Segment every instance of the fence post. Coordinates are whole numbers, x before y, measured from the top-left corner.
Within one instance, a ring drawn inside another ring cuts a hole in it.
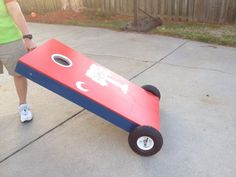
[[[138,12],[138,6],[137,1],[139,0],[133,0],[134,5],[133,3],[134,9],[133,8],[134,17],[134,26],[137,26]]]

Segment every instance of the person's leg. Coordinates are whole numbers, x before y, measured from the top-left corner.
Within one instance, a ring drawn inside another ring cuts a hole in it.
[[[21,122],[27,122],[32,120],[33,116],[30,110],[29,111],[29,106],[27,104],[27,99],[26,101],[27,95],[27,79],[25,77],[18,75],[14,75],[14,81],[16,90],[19,100],[19,108],[20,118]]]
[[[15,72],[15,69],[19,58],[27,53],[28,52],[24,49],[24,45],[22,40],[17,40],[19,41],[16,41],[2,45],[2,54],[4,50],[4,56],[1,58],[6,58],[1,60],[3,64],[6,68],[9,74],[9,75],[13,76],[15,86],[16,90],[19,100],[19,105],[24,104],[26,104],[27,88],[27,79]]]
[[[19,101],[19,110],[20,118],[21,122],[24,122],[31,121],[33,117],[28,105],[27,104],[27,99],[26,101],[27,93],[27,82],[26,78],[22,76],[15,72],[15,70],[17,63],[18,59],[22,56],[27,53],[24,48],[24,46],[21,40],[19,40],[2,46],[2,48],[5,53],[5,54],[2,58],[2,63],[6,68],[9,74],[9,75],[13,76],[15,86]]]
[[[27,97],[26,99],[27,95],[27,79],[25,77],[21,76],[20,76],[16,75],[18,76],[14,76],[14,82],[16,90],[19,100],[19,105],[26,104],[27,100],[26,101]]]

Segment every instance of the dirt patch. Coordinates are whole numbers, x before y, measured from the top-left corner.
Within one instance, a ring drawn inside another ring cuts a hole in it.
[[[98,22],[103,22],[123,20],[123,21],[132,19],[131,18],[131,17],[126,15],[108,14],[103,13],[99,12],[90,11],[76,12],[69,10],[58,10],[60,11],[49,12],[42,14],[37,14],[34,16],[33,16],[30,14],[25,15],[26,20],[29,22],[47,23],[52,24],[67,24],[68,21],[91,22],[89,21],[93,22],[95,21]]]
[[[30,22],[48,23],[58,24],[62,24],[69,20],[88,20],[88,17],[84,15],[81,13],[77,13],[70,11],[57,11],[55,12],[50,12],[43,14],[37,14],[37,12],[35,16],[30,15],[32,14],[25,15],[26,20]]]

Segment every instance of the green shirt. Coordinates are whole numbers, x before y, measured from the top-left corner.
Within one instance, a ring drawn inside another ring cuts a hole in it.
[[[8,12],[6,8],[4,0],[0,0],[0,44],[4,44],[18,40],[22,38],[22,34],[19,29],[14,22],[14,21]]]

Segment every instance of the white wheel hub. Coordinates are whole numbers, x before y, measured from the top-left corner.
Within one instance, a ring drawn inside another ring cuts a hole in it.
[[[143,137],[139,137],[137,140],[137,146],[142,150],[149,150],[153,148],[154,147],[154,143],[153,139],[147,136],[141,136]]]

